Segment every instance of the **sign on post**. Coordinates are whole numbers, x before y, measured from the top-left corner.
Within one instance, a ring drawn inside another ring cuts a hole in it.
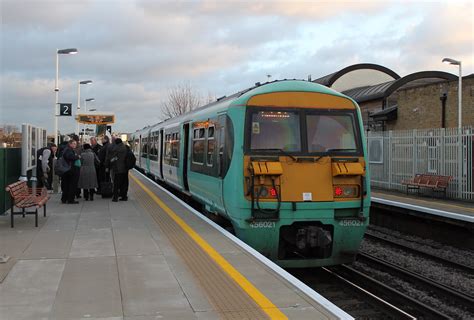
[[[59,103],[60,107],[60,111],[59,115],[62,116],[72,116],[72,104],[70,103]]]

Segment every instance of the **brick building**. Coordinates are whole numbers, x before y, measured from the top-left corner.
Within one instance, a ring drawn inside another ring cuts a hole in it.
[[[330,87],[351,97],[359,103],[366,129],[376,131],[450,127],[457,127],[458,93],[458,77],[450,73],[438,71],[426,71],[418,72],[402,77],[388,68],[374,64],[355,64],[313,81]],[[462,101],[463,109],[463,126],[474,126],[474,74],[463,77],[463,97]],[[442,100],[445,100],[444,113]]]

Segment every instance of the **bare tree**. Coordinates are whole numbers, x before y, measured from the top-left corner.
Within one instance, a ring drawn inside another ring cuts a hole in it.
[[[178,116],[188,112],[204,104],[205,100],[201,97],[200,93],[196,90],[188,83],[182,83],[172,87],[168,90],[168,94],[167,101],[163,102],[162,111],[165,118],[170,118]]]

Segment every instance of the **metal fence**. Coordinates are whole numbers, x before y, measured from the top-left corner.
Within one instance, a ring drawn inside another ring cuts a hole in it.
[[[473,179],[474,169],[474,131],[473,127],[464,127],[461,131],[457,128],[392,131],[376,132],[370,131],[367,135],[370,172],[372,186],[384,189],[405,191],[407,187],[401,184],[402,179],[412,179],[416,173],[427,174],[449,175],[453,177],[447,189],[448,198],[474,201],[474,183]]]

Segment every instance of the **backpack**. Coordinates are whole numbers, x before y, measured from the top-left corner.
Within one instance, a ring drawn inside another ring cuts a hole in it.
[[[125,164],[127,169],[129,170],[134,168],[136,164],[136,158],[133,152],[132,152],[131,148],[127,147],[127,152],[125,158]]]
[[[61,177],[62,176],[66,173],[71,170],[71,165],[62,157],[60,157],[56,162],[54,166],[54,170],[55,174]]]

